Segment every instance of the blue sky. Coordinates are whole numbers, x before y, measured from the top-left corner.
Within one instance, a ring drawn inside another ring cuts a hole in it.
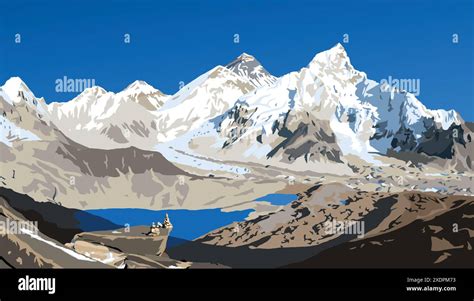
[[[342,41],[343,34],[349,34],[350,42],[344,45],[355,67],[367,73],[369,78],[379,81],[386,78],[419,78],[421,83],[420,99],[430,108],[455,108],[467,120],[474,121],[473,52],[474,11],[472,0],[439,1],[417,0],[304,1],[298,0],[274,1],[197,1],[185,0],[163,1],[89,1],[23,0],[9,1],[1,0],[0,8],[0,79],[2,83],[12,76],[20,76],[37,96],[43,96],[49,101],[67,101],[76,94],[55,92],[55,80],[64,76],[71,78],[94,78],[97,84],[108,90],[118,92],[137,79],[144,80],[165,93],[172,94],[178,90],[180,81],[187,83],[218,64],[224,65],[243,52],[254,55],[272,74],[279,76],[306,66],[316,53],[325,50]],[[122,37],[126,33],[131,34],[131,44],[125,44]],[[21,33],[22,43],[14,44],[15,33]],[[452,33],[459,34],[459,44],[452,44]],[[233,43],[234,33],[240,34],[240,44]]]

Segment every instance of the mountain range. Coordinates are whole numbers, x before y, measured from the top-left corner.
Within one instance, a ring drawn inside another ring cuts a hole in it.
[[[109,92],[97,86],[86,89],[71,101],[47,104],[43,98],[37,98],[20,78],[10,78],[1,89],[4,123],[2,142],[9,144],[15,140],[41,140],[30,127],[37,123],[53,124],[70,139],[87,147],[102,149],[134,147],[144,150],[165,152],[170,148],[191,155],[199,155],[225,160],[261,162],[266,161],[289,168],[302,169],[324,163],[333,163],[343,172],[349,172],[346,167],[354,156],[371,164],[377,164],[374,154],[410,157],[410,161],[434,161],[458,170],[472,169],[472,132],[458,113],[453,110],[429,110],[411,93],[369,80],[366,74],[355,69],[342,45],[338,44],[332,48],[317,54],[306,67],[277,78],[269,73],[254,57],[244,53],[226,66],[216,66],[183,87],[175,95],[166,95],[143,81],[135,81],[119,93]],[[22,120],[6,118],[11,105],[27,103],[26,108],[36,112],[35,120]]]
[[[11,77],[0,89],[0,220],[13,215],[17,220],[37,219],[37,210],[44,218],[40,236],[1,236],[8,247],[0,250],[0,265],[24,267],[48,266],[69,267],[82,266],[78,259],[90,262],[67,248],[72,235],[84,230],[78,220],[81,215],[108,231],[112,225],[81,210],[112,208],[142,208],[154,210],[197,210],[218,209],[219,214],[242,210],[246,217],[229,225],[218,224],[219,218],[208,218],[202,222],[213,226],[213,230],[195,240],[167,251],[170,257],[148,258],[128,253],[128,267],[166,267],[189,261],[237,267],[285,267],[358,266],[373,266],[372,257],[380,251],[397,259],[391,265],[381,261],[380,266],[458,266],[469,260],[473,243],[468,224],[472,216],[473,134],[474,126],[453,110],[429,109],[412,93],[371,80],[362,72],[355,69],[342,45],[338,44],[329,50],[316,54],[307,66],[279,77],[271,75],[255,57],[245,53],[230,62],[210,69],[172,95],[166,95],[144,81],[138,80],[116,93],[97,86],[89,87],[68,102],[49,102],[36,96],[19,77]],[[326,233],[323,226],[327,221],[356,221],[365,223],[367,237]],[[268,201],[268,196],[282,195],[298,196],[296,200],[284,204]],[[34,246],[39,240],[47,244],[32,253],[19,247],[19,243]],[[404,256],[413,244],[418,244],[412,261],[406,261]],[[450,231],[454,217],[463,227],[458,234]],[[415,241],[406,238],[411,233],[417,237]],[[351,258],[338,265],[340,257]]]
[[[186,85],[173,95],[167,95],[143,81],[135,81],[120,92],[114,93],[97,86],[88,88],[68,102],[46,102],[44,98],[38,98],[19,77],[11,77],[0,89],[0,146],[2,153],[2,179],[13,178],[16,171],[43,175],[18,184],[17,190],[24,193],[37,193],[36,197],[51,198],[58,193],[76,195],[79,200],[84,194],[115,195],[118,190],[114,185],[121,185],[120,202],[124,207],[130,192],[137,197],[146,196],[150,205],[161,197],[161,206],[182,205],[191,190],[189,180],[182,188],[181,195],[172,194],[181,176],[192,179],[217,175],[239,179],[252,187],[245,191],[255,197],[261,186],[244,180],[257,174],[266,179],[270,173],[274,182],[291,180],[295,172],[307,177],[319,173],[327,173],[341,176],[354,175],[372,166],[382,168],[387,157],[411,164],[431,166],[438,170],[467,171],[473,168],[472,124],[467,122],[454,110],[429,110],[411,93],[369,80],[366,74],[355,69],[342,45],[338,44],[332,48],[317,54],[307,66],[277,78],[269,73],[254,57],[244,53],[225,66],[218,65]],[[208,206],[215,206],[220,198],[218,188],[207,202]],[[140,182],[156,183],[149,192],[143,192]],[[111,182],[131,175],[142,180],[124,179],[126,185]],[[237,198],[242,187],[239,181],[230,193]],[[227,186],[216,178],[208,183],[222,189]],[[82,186],[71,185],[71,177],[78,179]],[[172,177],[173,186],[167,182],[166,177]],[[266,186],[262,192],[274,189]],[[157,187],[171,187],[170,191]],[[91,206],[85,201],[80,201],[86,206]],[[199,191],[197,182],[192,182]],[[194,203],[188,206],[202,206]]]

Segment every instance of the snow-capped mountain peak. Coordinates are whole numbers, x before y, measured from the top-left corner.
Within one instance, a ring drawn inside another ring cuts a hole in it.
[[[86,146],[105,148],[121,147],[131,145],[148,150],[155,144],[164,140],[172,139],[199,125],[207,120],[223,113],[232,106],[238,98],[254,89],[247,79],[240,76],[222,66],[217,66],[199,77],[181,89],[174,96],[167,96],[143,81],[136,81],[127,86],[124,90],[118,93],[108,92],[99,87],[88,88],[71,101],[64,103],[50,103],[49,108],[53,120],[63,132],[67,133],[72,139]]]
[[[94,87],[90,87],[83,90],[75,99],[79,98],[82,96],[94,95],[97,97],[99,97],[110,92],[107,91],[103,88],[99,86],[92,86]]]
[[[157,127],[160,133],[158,137],[159,142],[173,139],[182,134],[223,113],[231,107],[239,97],[253,90],[254,87],[247,78],[239,75],[225,67],[219,65],[201,75],[191,82],[182,88],[174,95],[158,110],[154,112],[157,122]]]
[[[6,81],[4,85],[0,89],[0,94],[5,100],[11,104],[20,102],[26,100],[31,101],[35,99],[34,95],[28,87],[23,81],[20,77],[12,77]]]
[[[310,64],[317,62],[322,62],[326,63],[329,61],[334,62],[332,63],[339,61],[338,57],[342,60],[349,60],[349,57],[344,47],[339,43],[336,44],[336,45],[329,49],[318,53],[315,55]]]
[[[330,49],[319,53],[315,56],[309,64],[308,67],[314,74],[321,76],[335,74],[340,77],[341,75],[345,78],[350,77],[352,73],[356,72],[352,65],[349,57],[344,47],[339,43]]]
[[[197,105],[196,102],[200,102],[199,106],[209,106],[215,98],[209,98],[209,94],[220,93],[227,88],[238,88],[245,92],[240,92],[238,96],[242,95],[244,93],[251,91],[253,88],[250,82],[244,77],[242,77],[223,66],[218,65],[195,79],[183,87],[167,101],[165,105],[159,110],[162,112],[176,107],[186,102],[189,105],[193,106]],[[235,101],[236,99],[228,100],[230,99],[225,99],[226,102]],[[191,99],[193,103],[187,101]]]
[[[232,71],[238,75],[248,79],[253,86],[257,88],[264,86],[273,84],[277,79],[267,71],[260,63],[255,57],[246,53],[243,53],[230,63],[226,65],[226,68]]]
[[[150,85],[146,82],[141,80],[136,80],[125,88],[122,92],[130,92],[128,93],[137,92],[141,92],[147,94],[158,92],[159,92],[159,90]]]
[[[136,80],[125,88],[122,92],[117,93],[117,97],[122,98],[126,100],[133,101],[143,106],[148,110],[153,111],[161,107],[170,96],[164,94],[160,91],[147,83],[147,82],[140,80]]]
[[[251,55],[244,52],[245,53],[243,53],[239,56],[238,56],[236,60],[242,61],[245,62],[254,61],[256,60],[254,56]]]
[[[460,124],[462,120],[455,111],[435,110],[427,109],[413,94],[393,88],[388,89],[381,84],[367,78],[366,74],[357,70],[353,67],[345,49],[340,43],[330,49],[317,54],[307,66],[296,72],[289,73],[281,77],[272,85],[261,87],[239,98],[235,105],[224,115],[216,130],[225,141],[222,146],[228,150],[234,148],[238,154],[244,152],[246,156],[259,158],[263,156],[272,157],[278,153],[287,155],[290,161],[298,157],[324,159],[336,161],[340,160],[340,156],[355,155],[372,163],[374,151],[385,154],[391,150],[400,151],[424,151],[434,132],[441,131],[449,131]],[[231,68],[240,63],[234,62],[227,67]],[[272,149],[270,143],[278,146]]]
[[[50,122],[46,105],[43,98],[36,98],[32,92],[24,82],[18,77],[13,77],[6,81],[4,85],[0,87],[0,142],[5,144],[10,147],[14,141],[29,141],[40,140],[51,133]]]
[[[49,119],[47,115],[47,107],[44,98],[37,98],[29,88],[23,81],[20,77],[12,77],[6,81],[4,85],[0,87],[0,97],[10,105],[24,105],[30,108],[39,115],[37,116],[44,121],[49,122]]]
[[[51,120],[70,138],[86,146],[109,149],[118,147],[131,146],[152,150],[161,145],[170,144],[186,152],[188,144],[193,138],[193,148],[198,153],[199,141],[205,141],[201,154],[208,156],[207,151],[258,160],[274,158],[277,162],[301,162],[301,169],[310,161],[314,162],[333,161],[342,164],[344,159],[353,156],[373,163],[373,152],[385,154],[392,152],[421,152],[446,158],[452,155],[448,138],[435,152],[425,151],[432,147],[434,136],[458,137],[463,121],[458,113],[452,110],[430,110],[411,93],[368,79],[367,75],[353,67],[345,49],[340,43],[330,49],[316,54],[307,66],[277,78],[268,73],[254,57],[245,52],[225,67],[218,65],[187,84],[172,96],[165,95],[144,81],[135,81],[116,94],[97,86],[85,90],[74,99],[66,103],[51,103],[48,107]],[[13,103],[19,101],[17,97],[34,99],[33,94],[19,78],[11,78],[0,90],[0,96]],[[211,140],[212,150],[208,147]],[[200,135],[207,135],[200,140]]]

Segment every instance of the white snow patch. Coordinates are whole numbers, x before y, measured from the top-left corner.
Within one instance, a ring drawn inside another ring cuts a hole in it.
[[[0,138],[0,142],[10,147],[12,146],[12,142],[16,140],[27,141],[37,141],[42,140],[31,132],[22,128],[18,127],[17,125],[13,123],[9,120],[3,117],[0,117],[0,127],[1,131]]]
[[[92,262],[96,262],[97,261],[90,258],[83,255],[77,253],[72,250],[69,249],[59,245],[51,241],[46,240],[36,234],[32,231],[28,229],[20,229],[21,232],[28,235],[32,238],[47,244],[66,253],[71,256],[79,260]]]

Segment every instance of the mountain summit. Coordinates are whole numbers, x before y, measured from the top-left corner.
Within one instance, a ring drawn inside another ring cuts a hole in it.
[[[11,104],[16,103],[25,102],[32,102],[36,99],[34,95],[27,85],[23,81],[20,77],[12,77],[6,81],[4,85],[0,89],[0,94],[5,100]]]
[[[135,102],[146,108],[148,110],[152,111],[157,109],[161,107],[165,103],[169,96],[164,94],[160,91],[144,81],[136,80],[128,86],[124,90],[117,94],[118,97],[123,97],[127,99]]]
[[[272,75],[261,65],[259,61],[252,56],[246,53],[243,53],[225,67],[238,75],[248,79],[253,86],[257,88],[267,85],[273,84],[277,79]]]

